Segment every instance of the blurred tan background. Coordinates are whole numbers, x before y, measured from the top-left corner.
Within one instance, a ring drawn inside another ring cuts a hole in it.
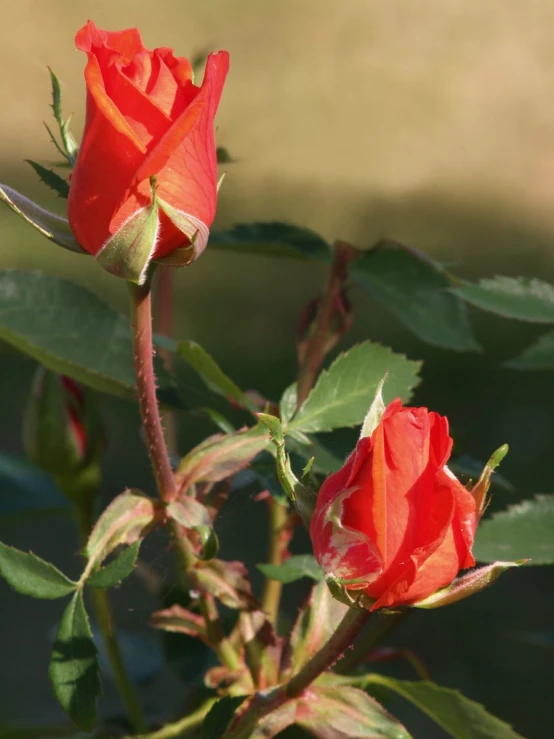
[[[543,0],[373,0],[200,0],[193,2],[138,0],[3,0],[0,36],[1,91],[4,103],[0,126],[2,179],[20,179],[23,158],[52,159],[53,153],[40,120],[49,118],[48,64],[62,80],[66,112],[75,111],[75,133],[81,130],[84,109],[83,54],[74,50],[73,34],[89,17],[104,28],[140,27],[146,46],[173,46],[182,55],[224,47],[230,50],[232,65],[218,120],[219,140],[240,162],[230,169],[222,194],[220,222],[282,218],[312,227],[330,238],[338,236],[366,245],[385,233],[437,252],[446,257],[485,258],[488,265],[498,265],[497,254],[526,248],[532,257],[551,261],[550,253],[538,256],[554,234],[554,47],[553,43],[554,6]],[[17,264],[24,256],[4,243],[0,258],[2,264]]]

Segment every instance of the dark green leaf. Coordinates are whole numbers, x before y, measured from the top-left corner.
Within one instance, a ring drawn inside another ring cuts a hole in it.
[[[488,713],[484,707],[452,689],[441,687],[431,682],[414,682],[402,681],[378,675],[368,675],[366,686],[376,685],[384,687],[398,694],[416,706],[446,731],[453,739],[523,739],[509,725]]]
[[[276,222],[265,222],[267,223],[236,224],[231,230],[212,232],[209,241],[210,249],[216,248],[258,254],[264,256],[292,257],[304,259],[312,259],[326,263],[330,262],[331,249],[324,239],[312,231],[289,224]]]
[[[75,594],[63,614],[53,648],[49,671],[55,694],[62,707],[79,728],[90,731],[96,719],[96,701],[101,692],[98,667],[97,650],[94,644],[88,618],[84,607],[82,591],[78,590]]]
[[[424,254],[394,243],[385,242],[376,248],[366,252],[350,266],[351,277],[374,299],[382,304],[421,339],[431,344],[455,350],[478,350],[479,346],[473,337],[466,307],[462,301],[446,289],[453,284],[443,269]]]
[[[0,453],[0,517],[16,517],[36,515],[50,515],[68,512],[71,508],[69,501],[60,494],[51,477],[29,463],[25,460],[5,455]]]
[[[87,580],[87,584],[92,587],[107,588],[117,585],[131,574],[135,566],[141,544],[141,540],[137,540],[135,543],[125,548],[115,556],[109,564],[93,573]]]
[[[41,599],[54,599],[66,596],[75,590],[77,585],[68,578],[53,565],[31,553],[24,552],[0,543],[0,573],[12,588],[22,594]]]
[[[271,579],[280,581],[286,584],[294,582],[304,577],[308,577],[317,581],[324,579],[324,574],[317,561],[313,555],[295,555],[288,558],[280,565],[268,564],[258,564],[257,567],[265,576]]]
[[[386,405],[398,396],[405,402],[410,398],[412,389],[418,384],[419,380],[417,376],[421,363],[409,360],[403,355],[397,354],[380,345],[367,341],[338,356],[329,369],[322,372],[309,396],[298,411],[287,428],[292,431],[313,432],[328,431],[336,428],[361,424],[374,397],[380,382],[388,372],[383,391]]]
[[[537,371],[554,369],[554,332],[547,332],[538,338],[534,343],[529,346],[517,357],[504,363],[504,366],[514,369],[521,370],[533,370]]]
[[[255,406],[248,397],[221,369],[212,357],[199,345],[192,341],[181,341],[178,346],[177,351],[180,357],[192,367],[198,374],[208,389],[228,399],[232,399],[241,405],[252,410],[256,410]]]
[[[482,280],[477,284],[467,283],[450,291],[456,295],[483,310],[497,314],[503,317],[538,323],[554,323],[554,286],[538,279],[533,278],[496,276],[495,278]]]
[[[0,202],[5,203],[8,207],[36,229],[44,236],[53,242],[71,251],[81,254],[86,254],[76,240],[66,219],[46,210],[13,189],[4,185],[0,185]]]
[[[31,160],[25,160],[30,164],[37,174],[42,182],[56,192],[61,197],[67,199],[69,194],[69,183],[54,171],[47,168],[38,163]]]
[[[248,696],[227,696],[215,703],[205,718],[202,727],[202,739],[221,739],[227,727],[236,711]]]
[[[481,562],[494,562],[498,560],[516,560],[530,558],[533,565],[544,565],[554,563],[554,495],[540,495],[532,500],[523,501],[482,521],[478,527],[473,551],[475,558]]]
[[[135,390],[131,338],[128,320],[86,289],[71,282],[55,277],[34,272],[7,270],[0,273],[0,339],[57,373],[66,375],[95,389],[116,395],[135,398]],[[179,405],[172,379],[158,357],[155,364],[159,389],[165,401]]]

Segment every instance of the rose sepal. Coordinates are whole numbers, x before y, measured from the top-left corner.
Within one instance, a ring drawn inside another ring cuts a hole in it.
[[[152,198],[150,204],[136,211],[104,244],[96,256],[97,262],[110,273],[142,286],[147,280],[160,226],[159,213],[159,205],[156,193],[156,179],[151,177],[151,192]]]
[[[413,607],[427,609],[439,608],[462,600],[483,590],[494,583],[506,570],[529,563],[529,558],[520,560],[503,562],[499,561],[484,567],[473,570],[453,581],[451,585],[437,591],[430,596],[411,605]]]
[[[509,450],[508,444],[504,444],[493,453],[485,466],[476,484],[472,487],[470,491],[476,503],[476,509],[479,516],[482,516],[488,503],[488,493],[491,483],[492,475],[495,470],[500,464]]]
[[[77,242],[71,230],[68,220],[43,208],[36,203],[10,187],[0,184],[0,201],[6,204],[10,209],[52,242],[66,249],[79,254],[88,254]]]

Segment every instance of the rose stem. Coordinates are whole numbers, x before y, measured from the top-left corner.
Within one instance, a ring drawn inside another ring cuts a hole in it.
[[[297,383],[297,409],[301,406],[309,394],[326,354],[326,346],[334,309],[347,275],[347,266],[353,255],[353,248],[339,241],[334,248],[334,257],[330,275],[326,290],[319,304],[316,319],[316,326],[313,336],[308,345],[305,357],[299,369]]]
[[[165,503],[174,500],[178,494],[165,441],[156,395],[156,387],[153,363],[152,320],[151,303],[151,284],[148,280],[142,287],[129,283],[131,298],[131,318],[135,372],[139,405],[149,453],[160,497]],[[219,619],[215,610],[215,603],[211,609],[206,596],[198,586],[194,573],[194,556],[175,521],[169,520],[169,526],[183,570],[200,594],[200,606],[208,628],[217,638],[212,645],[222,663],[233,669],[237,669],[239,665],[238,657],[221,630]]]
[[[149,280],[142,286],[129,283],[131,298],[131,324],[132,330],[134,362],[138,401],[149,454],[153,469],[160,498],[167,503],[173,500],[178,496],[168,451],[166,445],[156,395],[156,385],[153,362],[152,320],[151,305],[151,284]]]
[[[283,534],[288,518],[288,507],[282,504],[272,496],[268,500],[270,511],[270,536],[268,562],[273,565],[278,565],[282,564],[286,548],[283,542]],[[266,578],[262,598],[262,609],[266,614],[271,624],[276,624],[283,585],[281,581],[268,578]]]
[[[223,735],[223,739],[247,739],[263,717],[274,711],[289,700],[299,697],[319,675],[332,667],[344,652],[352,643],[356,636],[370,618],[370,611],[351,608],[346,613],[336,630],[327,642],[303,667],[299,672],[268,695],[267,692],[257,694],[248,707],[231,725],[230,729]]]
[[[155,331],[161,335],[170,338],[172,337],[173,302],[174,286],[174,268],[167,266],[160,266],[154,294],[155,303],[154,318]],[[177,437],[177,426],[174,412],[170,409],[163,409],[162,417],[165,434],[166,443],[170,457],[177,456],[178,452]],[[170,350],[160,349],[159,353],[162,358],[167,369],[171,371],[173,363],[173,356]]]
[[[120,648],[117,639],[117,633],[107,591],[101,588],[89,588],[97,621],[109,661],[112,668],[116,686],[130,722],[136,732],[148,731],[148,724],[134,686],[127,673]],[[91,496],[75,507],[80,536],[83,547],[86,543],[93,525],[92,499],[95,499]]]
[[[188,737],[197,736],[196,730],[201,726],[205,717],[212,707],[217,702],[217,698],[211,698],[206,701],[192,713],[174,723],[168,724],[156,731],[149,733],[131,737],[129,735],[123,739],[185,739]]]

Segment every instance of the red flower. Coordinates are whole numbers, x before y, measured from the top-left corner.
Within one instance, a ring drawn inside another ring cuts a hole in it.
[[[70,187],[68,213],[71,228],[82,247],[91,254],[97,254],[110,237],[132,216],[152,202],[150,176],[157,176],[157,195],[191,225],[188,235],[178,228],[160,207],[160,222],[152,258],[161,258],[188,244],[196,231],[194,258],[204,249],[215,214],[217,193],[217,166],[213,124],[229,65],[228,53],[224,51],[208,55],[203,83],[200,88],[192,82],[192,69],[188,60],[174,56],[171,49],[159,48],[152,51],[145,49],[137,28],[114,32],[100,30],[90,21],[76,35],[76,46],[89,56],[85,74],[87,89],[87,107],[85,128]]]
[[[471,549],[479,516],[474,498],[445,466],[452,448],[447,419],[424,408],[404,408],[398,398],[389,405],[371,436],[361,439],[342,469],[327,478],[321,488],[311,526],[311,536],[316,557],[326,573],[340,580],[357,580],[346,585],[349,590],[361,590],[374,601],[371,609],[413,604],[452,582],[459,571],[475,564]]]

